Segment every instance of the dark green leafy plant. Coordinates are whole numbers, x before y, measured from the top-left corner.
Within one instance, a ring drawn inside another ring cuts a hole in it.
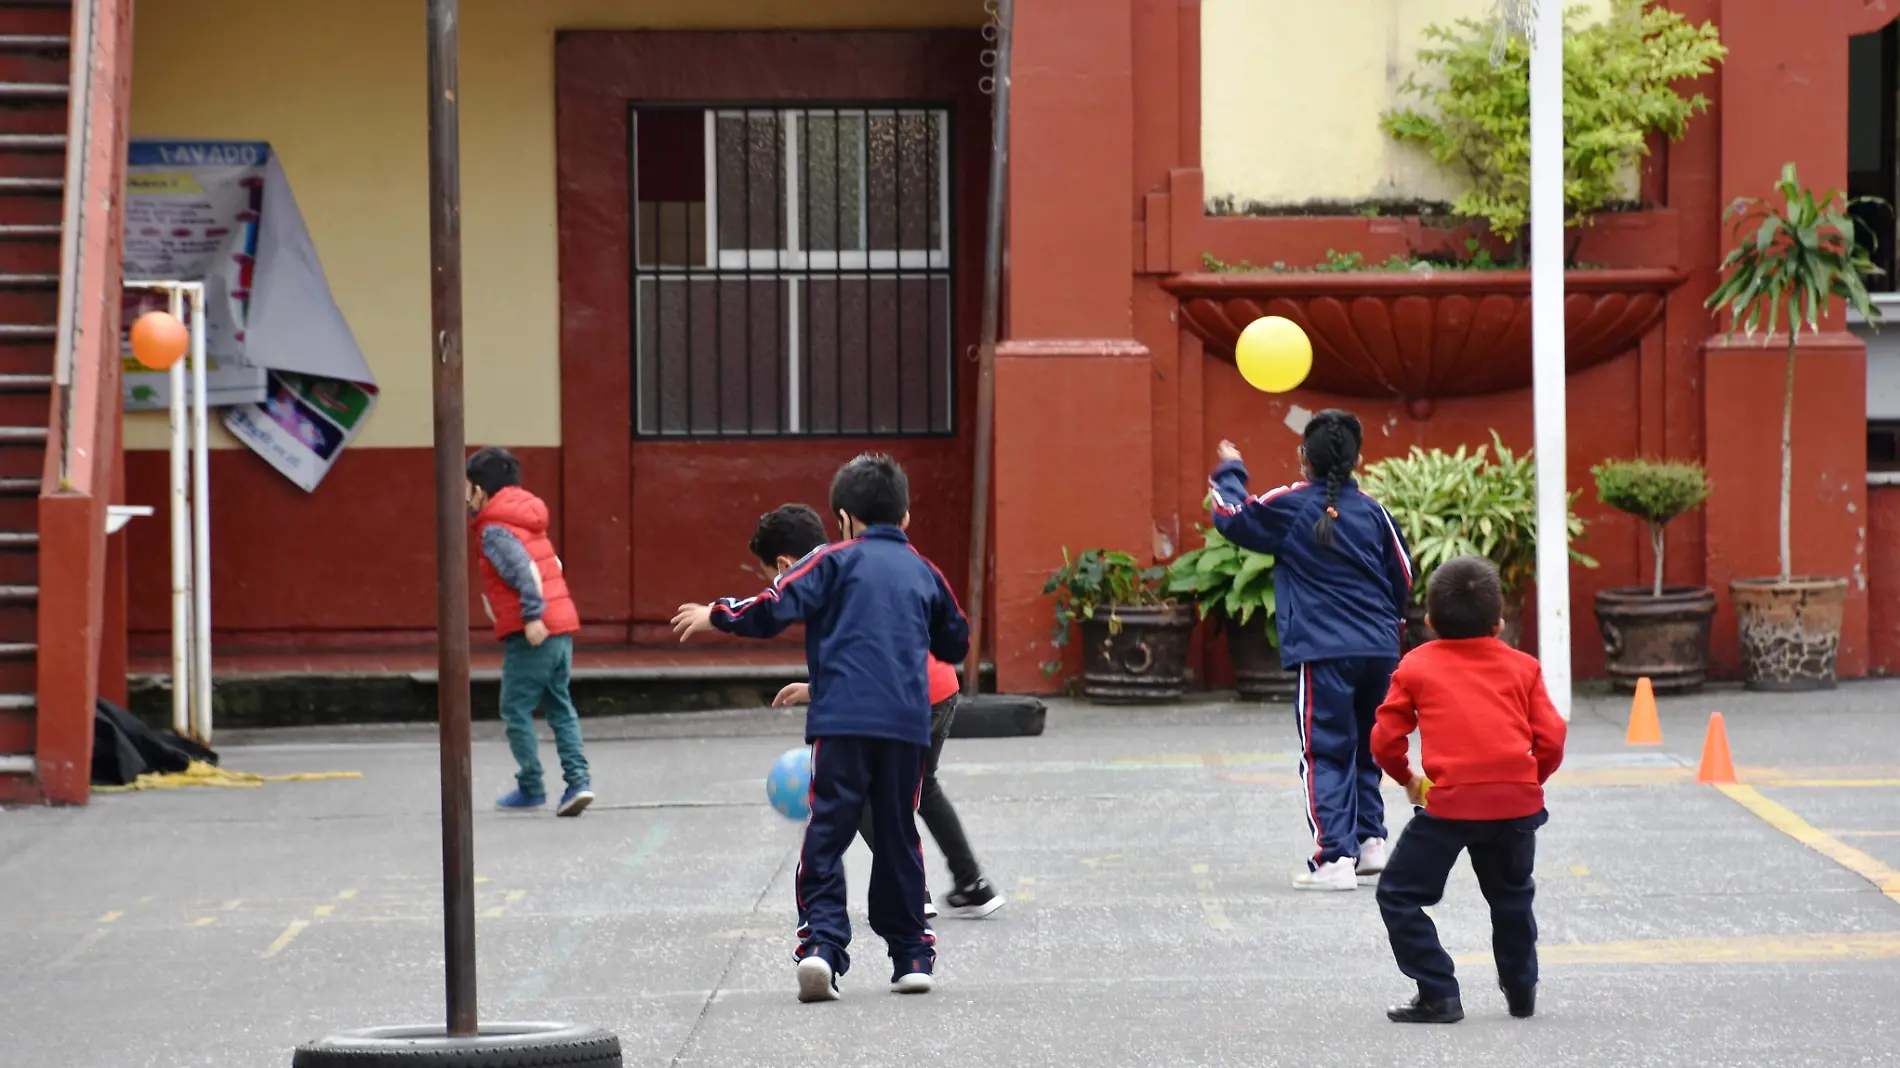
[[[1654,131],[1679,140],[1690,117],[1710,106],[1704,95],[1683,96],[1672,87],[1678,82],[1710,73],[1726,53],[1713,23],[1696,26],[1652,0],[1613,0],[1608,18],[1585,26],[1586,8],[1570,7],[1564,14],[1565,195],[1570,225],[1580,225],[1623,195],[1624,175],[1647,151],[1647,136]],[[1508,35],[1501,64],[1492,62],[1498,27],[1493,20],[1462,19],[1449,26],[1429,26],[1424,35],[1435,45],[1419,51],[1420,59],[1438,75],[1429,85],[1408,77],[1401,90],[1417,97],[1430,109],[1397,108],[1382,115],[1382,126],[1394,139],[1424,147],[1438,163],[1463,169],[1471,183],[1452,205],[1453,214],[1487,220],[1494,234],[1514,243],[1529,217],[1529,45],[1519,34]]]
[[[1592,468],[1600,502],[1642,520],[1648,525],[1655,561],[1652,591],[1654,596],[1662,596],[1664,580],[1665,525],[1680,515],[1701,505],[1709,496],[1709,486],[1704,469],[1696,463],[1639,460],[1607,461]]]
[[[1192,598],[1203,618],[1245,627],[1257,613],[1272,619],[1276,605],[1272,574],[1274,557],[1235,545],[1211,527],[1202,529],[1203,546],[1180,555],[1167,566],[1166,590],[1173,595]],[[1277,648],[1277,632],[1271,624],[1267,628],[1268,640]]]
[[[1461,445],[1454,454],[1414,446],[1406,456],[1390,458],[1367,466],[1360,487],[1393,514],[1414,559],[1413,597],[1422,602],[1430,574],[1447,560],[1466,555],[1484,556],[1498,567],[1505,592],[1514,593],[1536,574],[1536,466],[1531,453],[1515,454],[1492,431],[1493,444],[1471,451]],[[1583,521],[1572,512],[1567,521],[1572,541],[1584,533]],[[1586,567],[1597,567],[1596,561],[1571,548],[1570,559]]]
[[[1818,198],[1812,190],[1800,186],[1794,163],[1787,163],[1775,188],[1782,201],[1779,207],[1755,198],[1739,198],[1724,214],[1736,244],[1720,266],[1721,281],[1705,306],[1730,313],[1729,336],[1739,327],[1751,337],[1760,329],[1772,336],[1785,318],[1788,332],[1781,433],[1781,467],[1779,529],[1780,581],[1791,579],[1792,422],[1797,344],[1802,327],[1818,332],[1818,321],[1834,298],[1843,298],[1871,324],[1881,319],[1869,296],[1865,278],[1880,273],[1859,241],[1848,208],[1868,198],[1849,199],[1835,189]]]
[[[1063,550],[1064,565],[1049,576],[1042,593],[1056,597],[1053,643],[1059,650],[1067,646],[1076,622],[1093,618],[1098,610],[1108,609],[1110,632],[1119,632],[1119,621],[1113,615],[1114,608],[1163,605],[1177,600],[1165,589],[1166,567],[1142,568],[1132,555],[1100,549],[1089,550],[1071,559],[1067,546]],[[1052,675],[1062,667],[1060,658],[1043,664],[1045,675]]]

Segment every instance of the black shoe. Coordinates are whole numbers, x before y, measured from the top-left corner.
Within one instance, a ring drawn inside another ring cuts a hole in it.
[[[1389,1008],[1386,1014],[1389,1020],[1399,1023],[1451,1024],[1461,1021],[1464,1017],[1460,999],[1456,997],[1439,1000],[1429,1000],[1416,995],[1410,1002]]]
[[[1533,1017],[1535,1010],[1536,986],[1518,988],[1502,987],[1507,1001],[1509,1012],[1512,1017],[1521,1019]]]
[[[980,919],[989,916],[1002,907],[1006,899],[991,887],[986,879],[979,877],[974,883],[957,889],[946,895],[946,904],[952,917],[966,919]]]

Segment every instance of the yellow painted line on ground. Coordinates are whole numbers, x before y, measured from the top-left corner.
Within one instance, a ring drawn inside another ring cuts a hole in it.
[[[1210,864],[1204,863],[1193,863],[1191,870],[1196,877],[1197,893],[1205,921],[1209,927],[1217,931],[1227,931],[1233,929],[1233,924],[1227,916],[1221,903],[1214,895],[1214,885],[1210,876]]]
[[[520,889],[513,889],[506,892],[504,904],[490,907],[483,912],[484,918],[499,918],[506,912],[507,908],[525,898],[527,891]]]
[[[243,904],[244,899],[230,899],[225,901],[221,907],[226,911],[235,911]]]
[[[1900,830],[1838,830],[1830,832],[1837,837],[1848,838],[1881,838],[1900,837]]]
[[[345,889],[336,896],[339,901],[346,901],[354,899],[359,892],[355,889]]]
[[[1900,959],[1900,932],[1751,936],[1647,940],[1589,944],[1544,944],[1539,946],[1540,964],[1570,965],[1763,964]],[[1459,963],[1478,964],[1489,960],[1488,954],[1474,953],[1457,957]]]
[[[316,907],[313,911],[316,919],[326,918],[333,914],[335,909],[335,905],[322,905]]]
[[[1900,871],[1814,827],[1794,812],[1761,794],[1752,786],[1740,784],[1718,784],[1716,788],[1771,826],[1872,883],[1894,902],[1900,903]]]
[[[1035,901],[1036,897],[1035,885],[1037,881],[1032,877],[1022,877],[1017,880],[1017,887],[1013,895],[1014,899],[1021,904]]]
[[[1586,878],[1591,875],[1591,871],[1587,865],[1579,864],[1574,864],[1569,866],[1569,870],[1572,875],[1581,878]]]
[[[115,909],[114,911],[109,911],[99,917],[97,922],[103,924],[110,924],[122,917],[124,913]]]
[[[300,920],[293,920],[287,926],[262,954],[261,959],[269,960],[279,955],[310,925],[310,921]]]
[[[191,926],[201,928],[212,924],[216,921],[216,917],[210,916],[196,918],[193,922]]]

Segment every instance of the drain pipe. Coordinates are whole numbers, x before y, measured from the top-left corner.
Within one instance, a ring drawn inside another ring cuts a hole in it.
[[[982,654],[986,625],[986,589],[989,576],[988,541],[994,437],[994,368],[999,329],[1001,288],[1005,262],[1005,221],[1008,168],[1010,79],[1014,0],[986,0],[991,19],[984,31],[992,46],[984,56],[993,71],[982,79],[993,96],[993,130],[990,166],[983,303],[978,353],[978,385],[975,421],[968,596],[965,602],[972,635],[962,678],[964,694],[973,696],[980,691]]]

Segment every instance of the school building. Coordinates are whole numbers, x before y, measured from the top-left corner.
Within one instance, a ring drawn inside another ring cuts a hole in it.
[[[749,591],[763,580],[745,545],[759,513],[790,499],[823,504],[832,470],[860,450],[890,451],[911,472],[915,540],[961,590],[968,583],[975,381],[991,120],[983,0],[462,0],[460,23],[468,442],[514,448],[531,489],[545,497],[584,623],[582,664],[796,661],[799,647],[676,649],[664,625],[681,603]],[[1389,206],[1450,201],[1461,180],[1380,130],[1431,24],[1487,14],[1491,0],[1016,0],[1003,341],[998,352],[987,655],[1003,691],[1046,691],[1051,607],[1039,591],[1064,551],[1103,546],[1161,560],[1192,546],[1215,442],[1233,438],[1265,485],[1293,476],[1299,412],[1348,406],[1366,422],[1368,460],[1423,447],[1533,442],[1528,357],[1446,368],[1421,309],[1469,284],[1452,277],[1334,275],[1336,292],[1304,280],[1208,272],[1205,262],[1315,264],[1335,250],[1376,262],[1439,241],[1430,225]],[[29,8],[91,17],[92,101],[70,151],[96,161],[71,297],[81,322],[117,323],[110,174],[126,137],[267,140],[284,164],[335,296],[378,380],[379,406],[318,489],[307,494],[217,428],[210,463],[214,615],[219,671],[410,671],[432,666],[435,615],[424,29],[421,6],[380,1],[78,0]],[[1775,572],[1781,346],[1724,338],[1704,304],[1724,252],[1723,205],[1768,190],[1791,160],[1807,184],[1894,195],[1900,64],[1889,5],[1813,0],[1792,20],[1781,0],[1667,0],[1691,20],[1717,22],[1729,57],[1699,88],[1715,102],[1630,178],[1640,209],[1606,215],[1582,234],[1576,260],[1607,268],[1571,290],[1568,481],[1587,490],[1592,463],[1637,455],[1702,459],[1716,482],[1708,507],[1670,526],[1669,579],[1717,588],[1715,668],[1733,675],[1737,657],[1727,581]],[[118,414],[110,345],[76,344],[66,428],[92,447],[48,516],[76,525],[112,500],[160,508],[110,541],[88,534],[57,554],[42,531],[38,605],[73,643],[32,660],[39,705],[1,714],[0,752],[33,754],[12,793],[83,799],[73,758],[91,694],[123,695],[126,670],[164,671],[171,627],[164,413]],[[1798,571],[1851,578],[1839,670],[1851,678],[1900,666],[1900,341],[1833,315],[1802,344],[1797,387],[1794,548]],[[1329,301],[1367,358],[1281,397],[1248,389],[1231,362],[1235,316],[1283,301]],[[1573,639],[1579,676],[1602,671],[1593,592],[1647,580],[1647,536],[1585,491],[1586,549],[1602,566],[1572,571]]]

